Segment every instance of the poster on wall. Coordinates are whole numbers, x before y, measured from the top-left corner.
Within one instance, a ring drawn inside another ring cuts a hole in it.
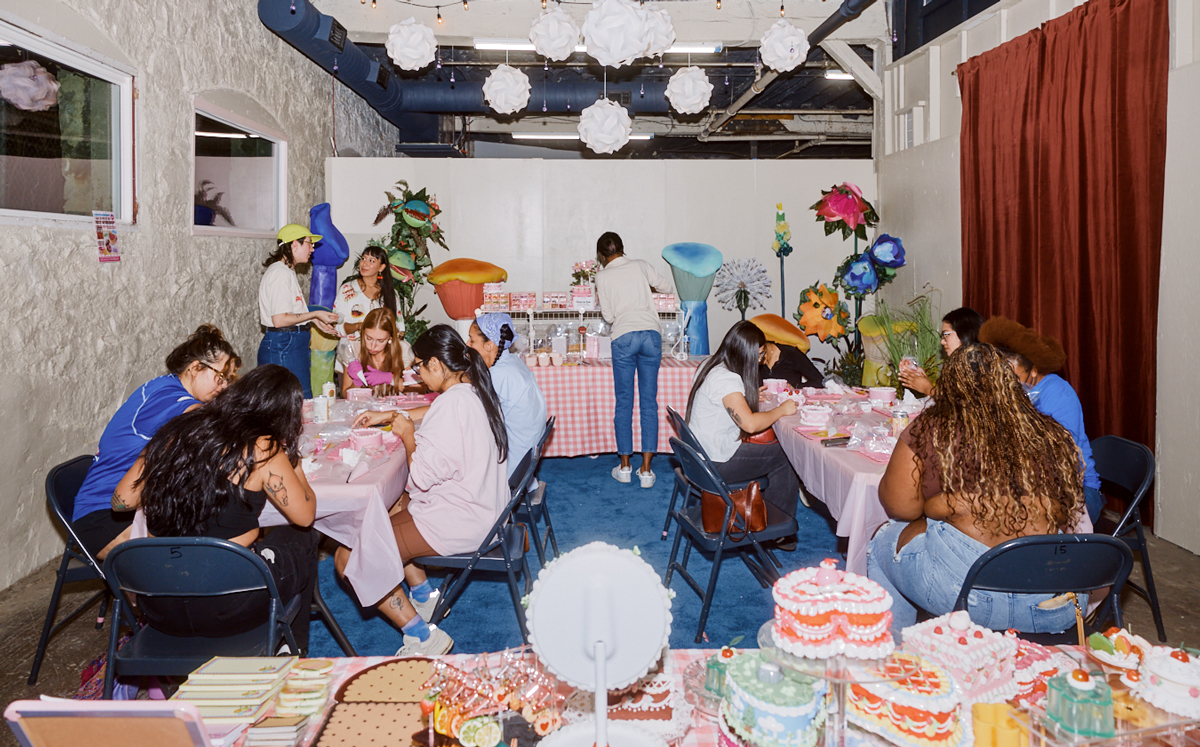
[[[98,258],[100,262],[106,262],[121,261],[114,213],[110,211],[92,211],[95,227],[95,231],[98,248]]]

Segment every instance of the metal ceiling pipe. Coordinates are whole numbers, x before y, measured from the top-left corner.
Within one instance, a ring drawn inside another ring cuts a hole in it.
[[[496,115],[484,102],[481,81],[451,83],[447,82],[417,81],[404,83],[400,107],[401,111]],[[547,84],[534,78],[529,103],[523,111],[515,115],[576,114],[602,97],[606,89],[603,83],[583,80]],[[665,96],[667,82],[637,82],[607,83],[607,95],[616,101],[629,101],[625,108],[635,113],[669,113],[669,103]]]
[[[831,33],[859,15],[875,1],[873,0],[843,0],[841,6],[808,36],[809,50],[810,57],[818,50],[819,46]],[[744,94],[719,116],[709,123],[699,138],[703,142],[708,139],[708,135],[715,132],[732,118],[751,100],[765,89],[779,74],[772,70],[766,73],[747,90]],[[812,60],[807,60],[804,64],[808,64]]]

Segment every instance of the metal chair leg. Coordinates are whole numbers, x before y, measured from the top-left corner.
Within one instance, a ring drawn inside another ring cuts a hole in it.
[[[325,624],[345,655],[349,657],[357,657],[357,653],[331,612],[321,594],[318,582],[314,582],[312,605],[317,615]]]
[[[675,563],[681,541],[684,533],[682,528],[678,526],[676,535],[669,558],[668,567],[664,579],[664,587],[669,588],[674,571]],[[684,565],[686,565],[686,552],[685,555],[685,561]]]
[[[707,619],[710,609],[719,573],[723,550],[723,541],[717,546],[714,556],[708,586],[704,595],[695,643],[700,644],[703,638]]]
[[[1167,641],[1161,610],[1152,573],[1148,549],[1146,543],[1142,524],[1140,522],[1135,526],[1145,579],[1146,589],[1157,631],[1159,641],[1163,643]]]
[[[31,673],[27,682],[30,686],[35,685],[46,650],[60,600],[62,587],[64,583],[64,578],[69,562],[69,557],[64,553],[60,567],[56,575],[56,580],[43,628],[35,655]]]

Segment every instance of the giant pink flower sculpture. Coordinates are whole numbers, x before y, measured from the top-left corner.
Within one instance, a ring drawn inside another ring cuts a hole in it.
[[[863,197],[861,191],[855,184],[844,183],[833,187],[828,191],[822,191],[823,198],[809,208],[816,211],[818,221],[825,221],[825,230],[826,236],[840,229],[844,240],[855,234],[861,239],[866,240],[866,227],[875,225],[878,221],[878,217],[873,206]]]

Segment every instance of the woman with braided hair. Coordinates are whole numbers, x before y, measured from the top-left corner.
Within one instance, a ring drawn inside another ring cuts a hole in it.
[[[1083,473],[1071,433],[1034,407],[1002,353],[988,344],[966,345],[947,358],[933,403],[901,435],[880,485],[880,499],[892,520],[877,532],[868,549],[868,576],[893,594],[893,634],[915,623],[918,607],[936,616],[951,612],[968,569],[981,554],[1002,542],[1023,536],[1060,533],[1072,525],[1083,510]],[[972,591],[968,600],[971,617],[978,624],[997,630],[1012,628],[1022,632],[1059,632],[1073,625],[1076,611],[1068,598]]]

